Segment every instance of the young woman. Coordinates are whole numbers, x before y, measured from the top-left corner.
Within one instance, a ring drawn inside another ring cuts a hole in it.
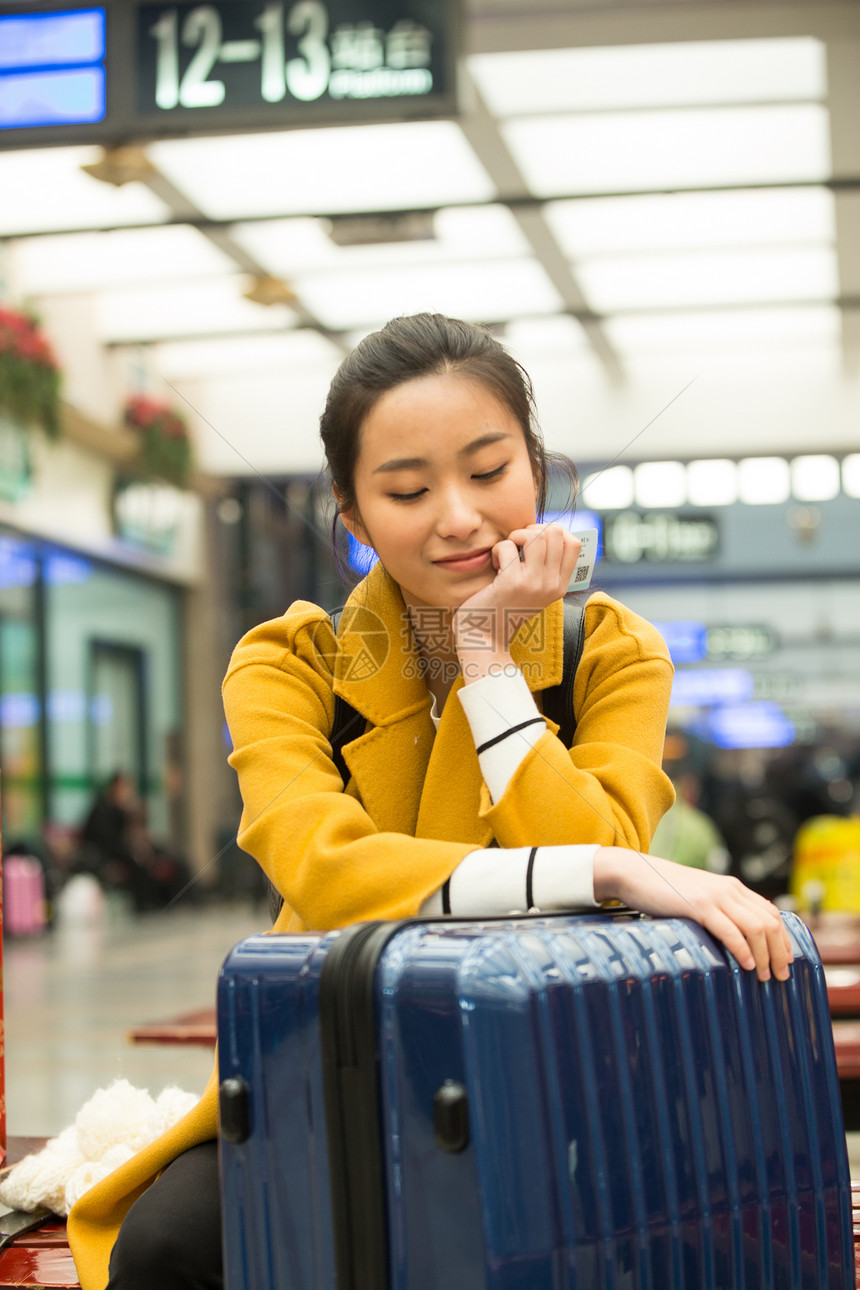
[[[788,977],[791,952],[776,908],[734,880],[647,856],[652,831],[673,797],[660,765],[672,672],[664,643],[650,625],[601,592],[587,599],[585,643],[574,686],[575,740],[567,749],[541,711],[541,691],[562,680],[563,597],[571,579],[580,544],[564,528],[541,523],[549,465],[535,425],[529,379],[503,347],[481,328],[433,315],[397,319],[359,344],[336,374],[320,425],[339,515],[350,533],[375,549],[380,561],[350,596],[336,637],[326,611],[304,601],[248,634],[235,650],[223,691],[244,807],[239,837],[285,899],[275,930],[330,929],[363,920],[449,913],[467,917],[521,910],[590,908],[612,898],[649,913],[696,918],[762,979]],[[221,1286],[218,1204],[216,1083],[213,1077],[200,1104],[184,1121],[83,1197],[70,1216],[69,1230],[84,1290],[173,1290]],[[330,741],[336,695],[344,696],[359,715],[344,750],[346,783],[334,763]]]

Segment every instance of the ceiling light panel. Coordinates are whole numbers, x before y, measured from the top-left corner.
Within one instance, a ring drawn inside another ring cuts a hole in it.
[[[787,501],[790,491],[790,474],[788,461],[777,457],[744,458],[739,464],[739,496],[742,501],[749,504],[774,504]]]
[[[290,277],[297,269],[314,270],[336,267],[340,252],[327,235],[327,220],[299,216],[298,218],[235,224],[231,229],[231,235],[237,244],[259,261],[270,273]]]
[[[582,502],[585,508],[599,511],[630,507],[634,500],[634,475],[629,466],[617,465],[586,477],[582,489]]]
[[[812,188],[680,193],[610,198],[591,198],[547,203],[543,212],[567,257],[572,259],[608,253],[752,246],[796,245],[807,243],[831,243],[835,241],[834,196],[828,189]]]
[[[478,261],[314,275],[294,280],[300,298],[325,325],[334,329],[353,330],[372,324],[380,325],[392,317],[428,310],[476,321],[504,321],[521,314],[558,313],[563,303],[542,268],[533,260]]]
[[[212,282],[185,284],[181,286],[106,292],[96,298],[96,323],[99,337],[106,342],[125,342],[214,333],[275,330],[293,324],[295,315],[285,306],[264,307],[241,298],[250,280],[238,275]]]
[[[527,242],[510,210],[497,204],[470,208],[448,208],[438,211],[433,218],[434,237],[429,240],[377,243],[339,248],[326,233],[328,220],[300,218],[290,220],[237,224],[234,230],[235,239],[273,273],[290,277],[296,273],[337,268],[347,270],[384,266],[421,264],[456,259],[489,259],[526,254],[529,250]]]
[[[492,199],[495,189],[458,126],[451,122],[437,121],[164,141],[151,145],[148,152],[157,166],[210,217],[232,219],[257,216],[318,213],[339,213],[427,207]]]
[[[542,358],[572,353],[581,353],[590,347],[581,324],[575,319],[567,315],[556,315],[539,318],[523,318],[512,320],[505,329],[504,344],[517,357]]]
[[[23,294],[45,295],[68,292],[87,292],[125,284],[177,280],[235,272],[235,264],[193,227],[176,225],[171,227],[46,236],[16,241],[13,249],[16,283]]]
[[[687,476],[687,497],[690,504],[696,506],[729,505],[737,501],[738,493],[738,472],[736,463],[728,459],[702,459],[688,463],[686,470]]]
[[[860,454],[854,453],[844,457],[842,464],[842,488],[846,495],[853,498],[860,498]]]
[[[542,112],[593,111],[655,106],[796,101],[823,98],[826,92],[826,65],[824,44],[812,38],[788,38],[677,43],[662,45],[543,50],[475,55],[467,63],[491,111],[503,117]]]
[[[786,106],[655,111],[601,115],[528,118],[506,122],[501,130],[531,189],[541,198],[576,194],[651,191],[669,187],[689,188],[742,184],[821,182],[830,172],[829,124],[827,110],[817,103]]]
[[[170,342],[156,346],[152,358],[153,370],[163,377],[173,379],[187,379],[212,376],[220,378],[266,373],[282,374],[289,369],[307,370],[311,366],[329,364],[342,356],[342,352],[318,332],[302,329],[269,335],[255,335]]]
[[[835,251],[830,248],[800,248],[789,250],[768,250],[663,256],[602,258],[577,265],[577,277],[590,306],[602,314],[637,309],[787,301],[826,301],[838,294],[838,276]]]
[[[140,223],[158,223],[170,217],[170,210],[143,184],[135,182],[116,188],[99,181],[81,170],[82,165],[95,162],[103,156],[100,147],[0,151],[0,235],[93,228]]]
[[[826,454],[810,454],[794,458],[791,463],[791,487],[793,496],[799,501],[820,501],[834,499],[840,491],[840,465],[836,458]]]
[[[644,463],[636,467],[634,473],[635,502],[641,507],[681,507],[686,500],[686,472],[683,463],[675,461],[658,461]]]
[[[833,305],[810,305],[800,307],[725,309],[695,313],[645,314],[606,318],[602,324],[612,345],[622,355],[709,350],[775,350],[839,345],[841,341],[841,322],[839,309]]]

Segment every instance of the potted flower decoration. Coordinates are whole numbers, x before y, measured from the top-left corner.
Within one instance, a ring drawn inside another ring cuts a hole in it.
[[[191,446],[185,419],[167,405],[144,395],[134,395],[126,401],[123,416],[124,423],[141,435],[141,464],[146,477],[162,479],[180,488],[187,486],[191,468]]]
[[[59,410],[60,372],[50,345],[40,329],[36,319],[26,313],[0,305],[0,411],[23,427],[38,426],[54,439],[59,433]]]

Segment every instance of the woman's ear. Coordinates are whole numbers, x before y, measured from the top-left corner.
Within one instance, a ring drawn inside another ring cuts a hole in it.
[[[339,495],[333,486],[332,491],[338,507],[338,512],[346,530],[358,541],[366,545],[372,545],[358,515],[356,506],[345,508]]]

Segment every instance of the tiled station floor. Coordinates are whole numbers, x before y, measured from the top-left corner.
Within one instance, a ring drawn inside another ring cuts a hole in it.
[[[4,942],[4,1002],[6,1025],[7,1122],[10,1135],[55,1135],[73,1121],[77,1112],[94,1091],[121,1077],[155,1095],[170,1084],[191,1092],[201,1092],[212,1069],[213,1051],[198,1047],[129,1044],[126,1033],[133,1027],[214,1005],[218,970],[230,948],[239,940],[266,927],[266,914],[247,905],[184,906],[180,903],[173,909],[137,918],[111,908],[99,922],[60,926],[37,938]]]
[[[36,939],[6,941],[4,952],[8,1132],[15,1135],[55,1135],[72,1122],[79,1108],[96,1089],[122,1077],[155,1095],[171,1083],[190,1092],[201,1092],[211,1070],[212,1051],[197,1047],[129,1044],[126,1037],[131,1028],[214,1005],[217,973],[229,949],[241,938],[266,927],[266,911],[243,904],[186,907],[181,904],[171,910],[137,919],[113,910],[97,922],[61,926]],[[852,1178],[860,1179],[860,1133],[847,1135]]]

